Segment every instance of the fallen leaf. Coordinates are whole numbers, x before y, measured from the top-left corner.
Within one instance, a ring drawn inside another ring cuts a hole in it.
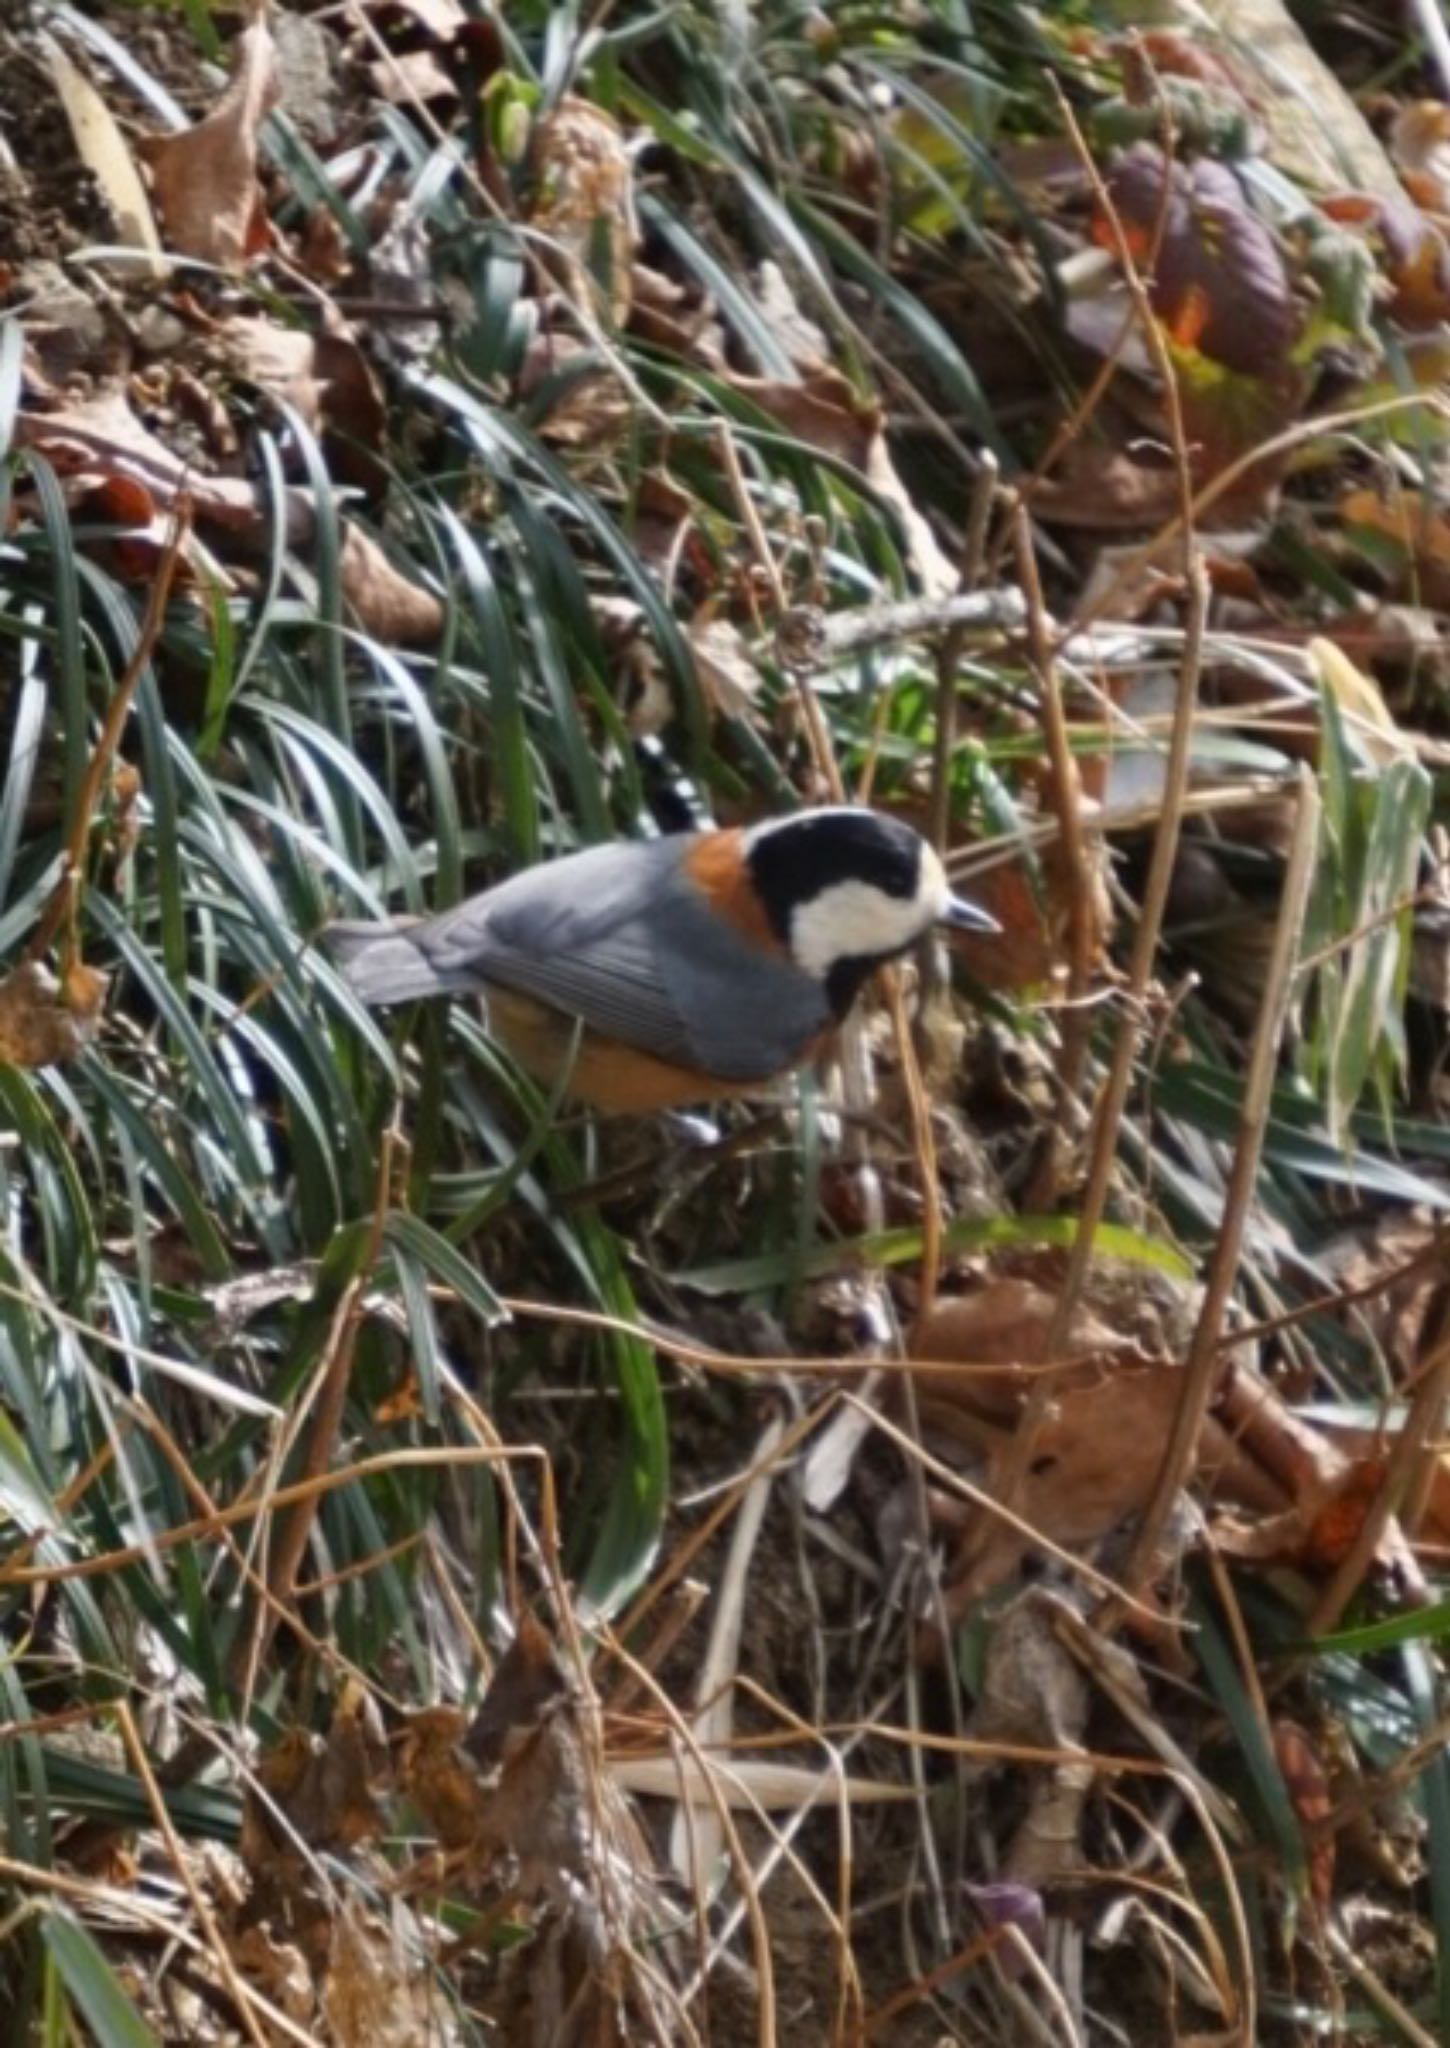
[[[258,1922],[240,1929],[229,1943],[233,1961],[244,1976],[293,2020],[304,2023],[312,2018],[314,2003],[312,1975],[303,1953],[295,1944],[274,1938],[270,1930]]]
[[[1174,469],[1162,462],[1152,464],[1105,443],[1077,441],[1068,449],[1050,474],[1033,482],[1030,500],[1034,514],[1050,525],[1062,525],[1100,532],[1160,527],[1177,509],[1181,489]]]
[[[369,67],[369,76],[374,89],[382,99],[393,105],[427,104],[433,101],[459,98],[459,84],[444,67],[432,50],[423,49],[395,54],[375,60]]]
[[[400,1930],[379,1914],[367,1912],[356,1898],[345,1897],[333,1925],[321,2000],[335,2048],[453,2048],[461,2037],[445,2003],[439,1998],[431,1966],[419,1955],[411,1955]]]
[[[70,124],[78,155],[93,175],[115,217],[121,243],[160,256],[162,247],[146,190],[130,150],[110,110],[92,84],[56,43],[46,36],[43,46],[51,75]],[[161,262],[145,267],[141,274],[155,280],[166,272]]]
[[[640,238],[635,216],[632,167],[621,130],[606,110],[568,95],[533,130],[529,157],[535,194],[529,217],[533,229],[551,241],[559,259],[556,267],[565,292],[580,309],[593,307],[601,296],[613,320],[622,325],[630,311],[631,268]]]
[[[718,618],[706,618],[690,624],[687,635],[702,688],[717,715],[728,718],[746,718],[760,695],[761,678],[742,633],[731,621]]]
[[[1390,130],[1390,153],[1402,176],[1410,176],[1416,181],[1415,192],[1421,204],[1450,211],[1450,108],[1437,100],[1416,100],[1398,110]]]
[[[1150,294],[1154,310],[1172,338],[1226,367],[1257,378],[1283,367],[1301,324],[1283,255],[1274,234],[1250,207],[1242,185],[1230,167],[1204,156],[1187,165],[1167,159],[1156,146],[1144,143],[1124,153],[1111,172],[1107,187],[1136,259],[1152,264]],[[1115,246],[1110,225],[1104,220],[1095,231],[1103,246]]]
[[[350,1680],[341,1692],[326,1738],[298,1729],[290,1730],[258,1766],[258,1782],[272,1804],[251,1794],[244,1804],[241,1846],[242,1859],[253,1873],[269,1867],[279,1849],[291,1847],[291,1836],[279,1826],[272,1807],[279,1808],[293,1835],[310,1848],[342,1853],[377,1835],[384,1818],[382,1795],[387,1783],[388,1755],[375,1705],[361,1686]]]
[[[62,981],[40,961],[24,961],[0,981],[0,1063],[29,1068],[62,1063],[75,1057],[95,1038],[109,981],[105,975],[74,962]]]
[[[264,244],[265,227],[258,177],[258,135],[262,121],[280,96],[275,67],[275,46],[264,17],[260,13],[240,35],[232,77],[209,115],[189,129],[175,135],[147,138],[139,150],[152,175],[153,190],[170,249],[229,270],[238,268]]]
[[[1033,1441],[1031,1462],[1015,1503],[1015,1512],[1036,1532],[1072,1552],[1089,1547],[1145,1508],[1155,1488],[1184,1387],[1177,1363],[1165,1361],[1143,1369],[1109,1372],[1092,1384],[1067,1387],[1057,1394]],[[948,1615],[954,1621],[1015,1572],[1031,1544],[1015,1528],[993,1517],[984,1546],[967,1572],[948,1581],[944,1598]],[[1011,1451],[1005,1442],[993,1453],[992,1470],[1005,1463]],[[985,1490],[995,1490],[990,1475]]]
[[[1402,189],[1387,197],[1351,193],[1336,195],[1324,202],[1324,211],[1331,220],[1366,232],[1389,284],[1389,312],[1398,325],[1414,333],[1437,331],[1450,314],[1450,248],[1439,226],[1425,215],[1412,192]]]
[[[339,575],[342,591],[365,633],[385,643],[414,647],[435,646],[442,632],[445,610],[441,599],[401,574],[378,544],[351,520],[343,523]]]
[[[399,1783],[447,1852],[465,1851],[482,1835],[488,1795],[482,1771],[460,1747],[468,1725],[461,1711],[448,1705],[419,1710],[408,1717],[403,1734],[399,1765]]]
[[[1450,522],[1432,497],[1412,489],[1400,490],[1388,499],[1371,489],[1361,488],[1346,492],[1339,501],[1338,513],[1343,524],[1362,527],[1393,542],[1407,557],[1407,571],[1412,566],[1419,588],[1417,594],[1426,602],[1440,607],[1450,601]]]
[[[527,347],[517,377],[518,396],[548,403],[537,424],[540,437],[557,446],[583,450],[611,448],[627,427],[633,413],[633,400],[617,373],[602,360],[597,350],[575,336],[550,332],[534,335]],[[557,385],[556,395],[549,396],[550,383]]]
[[[325,436],[330,471],[337,480],[369,492],[378,490],[384,476],[377,456],[387,433],[386,407],[379,381],[352,333],[333,315],[332,326],[318,333],[287,327],[264,317],[238,316],[220,325],[214,339],[227,368],[293,408],[306,425]]]

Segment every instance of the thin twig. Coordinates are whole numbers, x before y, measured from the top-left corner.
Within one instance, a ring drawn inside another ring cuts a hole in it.
[[[1183,1392],[1151,1502],[1138,1531],[1125,1579],[1137,1591],[1151,1578],[1160,1542],[1195,1457],[1202,1426],[1226,1361],[1220,1338],[1253,1199],[1282,1035],[1296,974],[1300,939],[1318,852],[1320,803],[1312,772],[1300,769],[1296,823],[1237,1126],[1234,1159],[1225,1190],[1219,1236],[1207,1269],[1203,1301],[1185,1364]]]
[[[1048,757],[1050,808],[1058,823],[1062,847],[1062,871],[1068,879],[1067,977],[1058,1082],[1064,1115],[1054,1122],[1028,1204],[1034,1210],[1051,1207],[1063,1148],[1062,1132],[1081,1083],[1092,1020],[1085,1006],[1099,937],[1081,807],[1080,781],[1069,738],[1058,667],[1036,562],[1030,520],[1024,505],[1017,504],[1013,525],[1018,574],[1028,605],[1028,656],[1041,693],[1041,716]]]
[[[1059,1295],[1044,1356],[1052,1360],[1065,1341],[1093,1256],[1096,1233],[1105,1208],[1151,978],[1178,847],[1207,617],[1209,586],[1202,562],[1194,561],[1190,573],[1187,634],[1166,767],[1162,806],[1137,926],[1117,1033],[1097,1109],[1086,1187],[1080,1205],[1077,1230]]]
[[[1397,1434],[1378,1492],[1356,1531],[1354,1541],[1310,1613],[1307,1632],[1313,1638],[1334,1630],[1346,1605],[1360,1587],[1427,1445],[1437,1432],[1450,1386],[1450,1338],[1438,1345],[1426,1364],[1403,1427]]]
[[[390,1125],[383,1136],[379,1159],[376,1196],[367,1245],[357,1269],[346,1288],[333,1321],[299,1480],[304,1483],[322,1476],[329,1467],[339,1437],[358,1333],[363,1319],[365,1292],[381,1248],[392,1192],[393,1162],[401,1136],[396,1125]],[[321,1496],[304,1494],[285,1521],[267,1572],[268,1600],[258,1607],[253,1629],[239,1633],[232,1676],[255,1672],[275,1629],[278,1609],[291,1603],[299,1566],[317,1517]]]
[[[786,612],[782,631],[793,653],[798,639],[802,658],[829,661],[878,647],[947,631],[960,632],[964,641],[977,633],[1020,632],[1026,616],[1022,593],[1010,584],[982,592],[966,588],[943,598],[913,598],[878,606],[864,606],[814,617],[802,606]],[[984,473],[996,489],[996,465]],[[971,528],[969,523],[968,558],[971,552]],[[974,498],[971,520],[977,515]]]
[[[254,2009],[253,1993],[238,1972],[224,1936],[175,1827],[164,1796],[151,1765],[128,1701],[118,1698],[111,1707],[119,1723],[127,1755],[151,1809],[153,1821],[167,1849],[179,1883],[184,1890],[242,2028],[256,2048],[268,2048],[272,2036],[263,2028]]]

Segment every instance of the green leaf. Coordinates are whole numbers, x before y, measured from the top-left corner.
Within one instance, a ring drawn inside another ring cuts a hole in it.
[[[92,1936],[65,1906],[55,1905],[46,1912],[41,1922],[43,1938],[68,1993],[92,2033],[97,2048],[160,2048],[160,2043],[124,1990]]]
[[[813,1247],[803,1256],[794,1248],[692,1269],[677,1275],[678,1282],[710,1295],[756,1292],[785,1284],[796,1277],[815,1277],[855,1265],[888,1267],[911,1263],[922,1256],[922,1233],[916,1228],[901,1228]],[[948,1253],[1011,1247],[1071,1247],[1079,1226],[1073,1216],[955,1219],[942,1232],[942,1250]],[[1104,1224],[1094,1234],[1095,1255],[1119,1259],[1184,1280],[1192,1280],[1195,1266],[1172,1245],[1125,1226]]]

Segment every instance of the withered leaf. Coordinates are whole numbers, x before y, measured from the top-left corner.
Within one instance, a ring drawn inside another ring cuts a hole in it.
[[[462,1712],[448,1705],[417,1711],[408,1717],[403,1737],[399,1770],[401,1787],[417,1808],[445,1850],[466,1850],[482,1833],[487,1796],[481,1772],[461,1751],[466,1725]]]
[[[40,961],[30,960],[23,962],[0,982],[0,1062],[30,1068],[72,1060],[95,1037],[109,977],[75,962],[68,970],[63,982]]]
[[[181,134],[148,138],[139,149],[152,174],[153,193],[170,248],[227,269],[239,269],[260,245],[263,226],[258,178],[258,136],[262,120],[279,99],[274,40],[261,14],[239,36],[233,76],[209,115]]]
[[[592,307],[600,290],[596,277],[600,252],[607,262],[607,304],[614,321],[624,323],[630,309],[631,265],[640,240],[634,210],[632,167],[621,130],[606,110],[571,95],[564,98],[535,128],[529,155],[537,192],[531,214],[532,225],[551,240],[558,253],[561,280],[568,295],[580,307]]]
[[[434,594],[400,574],[376,541],[350,520],[343,527],[339,565],[340,587],[366,633],[384,642],[425,648],[438,642],[444,619],[444,605]]]

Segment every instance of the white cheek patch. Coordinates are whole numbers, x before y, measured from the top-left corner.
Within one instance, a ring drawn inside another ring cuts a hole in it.
[[[841,959],[893,955],[907,949],[932,923],[936,910],[919,898],[893,898],[872,884],[857,880],[845,880],[828,887],[794,911],[791,927],[791,949],[796,962],[810,975],[823,980]]]

